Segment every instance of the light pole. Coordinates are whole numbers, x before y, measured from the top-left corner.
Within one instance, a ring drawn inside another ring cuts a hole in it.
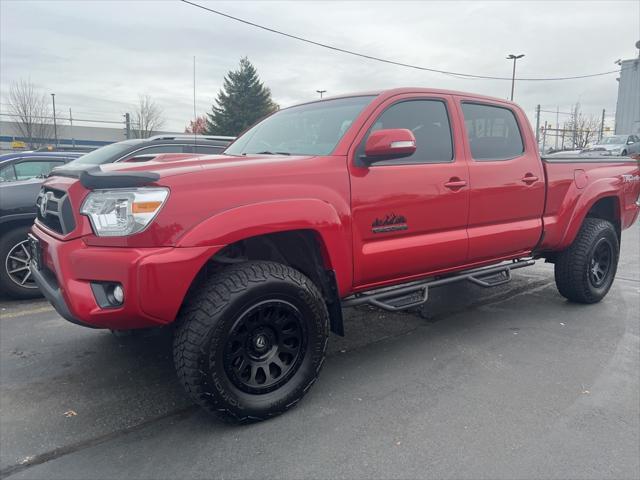
[[[513,101],[514,91],[515,76],[516,64],[517,60],[525,56],[524,54],[515,55],[513,54],[509,54],[506,58],[511,60],[512,58],[513,62],[513,69],[512,78],[511,91],[511,95],[510,100]]]
[[[55,144],[56,148],[58,146],[57,127],[56,117],[55,98],[55,93],[51,93],[53,105],[53,110],[54,130],[54,134]]]
[[[327,91],[325,90],[316,90],[316,92],[320,94],[320,99],[324,98],[323,97],[323,94]]]

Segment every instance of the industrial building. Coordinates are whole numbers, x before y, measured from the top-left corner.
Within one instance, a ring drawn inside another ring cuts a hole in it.
[[[617,104],[615,122],[615,134],[636,134],[640,133],[640,57],[635,59],[625,60],[620,62],[621,70],[619,79]]]
[[[126,138],[124,126],[119,128],[72,125],[66,123],[57,125],[58,146],[67,147],[98,147],[127,139]],[[0,152],[4,152],[13,151],[20,147],[20,144],[26,140],[20,135],[20,131],[15,123],[10,121],[0,121]],[[54,145],[55,141],[53,137],[37,142],[42,145]],[[153,134],[168,134],[177,132],[168,132],[160,131]]]

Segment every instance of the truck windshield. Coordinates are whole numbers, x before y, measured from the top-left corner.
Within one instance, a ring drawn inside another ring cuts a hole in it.
[[[361,111],[371,102],[374,96],[357,96],[316,102],[284,109],[270,116],[250,129],[231,145],[224,153],[230,155],[267,154],[288,155],[329,155]]]

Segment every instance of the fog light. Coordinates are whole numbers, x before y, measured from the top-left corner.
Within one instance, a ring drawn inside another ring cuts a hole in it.
[[[113,298],[118,304],[122,304],[124,300],[124,292],[122,286],[118,284],[114,287],[112,292]]]

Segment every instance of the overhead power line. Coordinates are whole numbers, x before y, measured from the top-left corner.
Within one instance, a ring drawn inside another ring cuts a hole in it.
[[[404,67],[470,79],[482,79],[511,81],[512,77],[507,77],[480,75],[456,72],[427,67],[410,64],[365,54],[312,40],[278,30],[243,19],[205,6],[188,0],[180,0],[181,2],[220,16],[251,26],[276,34],[306,43],[346,54],[380,62]],[[517,81],[556,81],[588,78],[620,73],[621,69],[591,74],[559,77],[518,77]]]

